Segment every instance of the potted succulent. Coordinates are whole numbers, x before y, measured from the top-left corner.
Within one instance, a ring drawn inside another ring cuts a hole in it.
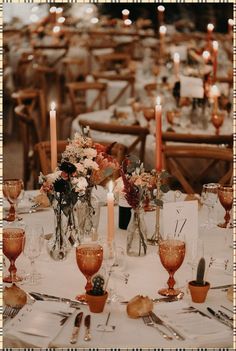
[[[206,302],[205,301],[209,288],[210,288],[210,283],[205,281],[204,282],[205,266],[205,259],[201,258],[198,264],[196,280],[190,281],[189,284],[188,284],[191,296],[193,302],[200,303]]]
[[[86,299],[89,306],[90,311],[96,313],[104,312],[103,311],[108,295],[107,291],[104,291],[104,278],[100,275],[95,275],[92,280],[93,288],[90,290],[86,292]]]

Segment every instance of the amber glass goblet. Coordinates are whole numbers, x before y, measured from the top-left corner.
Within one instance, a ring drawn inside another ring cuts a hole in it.
[[[24,237],[25,237],[25,233],[23,229],[21,228],[4,228],[3,231],[3,252],[5,256],[9,259],[10,263],[9,271],[10,275],[3,278],[3,282],[11,283],[20,281],[23,279],[22,278],[16,275],[17,269],[15,265],[15,262],[18,256],[22,253]]]
[[[221,185],[218,189],[218,194],[219,200],[221,204],[224,208],[226,212],[224,218],[225,222],[223,223],[219,223],[218,226],[222,228],[227,228],[228,225],[230,221],[230,210],[232,209],[233,199],[233,190],[232,186],[228,185]]]
[[[83,244],[79,245],[76,249],[76,259],[78,267],[84,276],[86,277],[87,281],[85,288],[86,292],[92,289],[91,279],[94,274],[98,272],[101,266],[103,259],[103,250],[102,246],[97,243],[86,243],[88,244]],[[76,296],[76,299],[80,301],[86,301],[85,294]]]
[[[182,264],[185,256],[185,242],[177,238],[171,237],[167,237],[167,239],[160,242],[159,247],[159,254],[162,265],[167,270],[169,274],[169,278],[167,282],[169,288],[165,288],[158,291],[158,293],[164,296],[177,296],[181,291],[178,289],[174,289],[175,282],[174,275],[179,268]]]
[[[147,122],[148,127],[148,129],[150,125],[150,121],[153,119],[155,119],[155,112],[154,108],[144,107],[143,110],[143,114]]]
[[[3,181],[3,194],[10,204],[10,207],[9,212],[6,218],[3,218],[6,220],[11,222],[15,221],[16,217],[16,205],[17,199],[19,196],[22,190],[22,180],[20,179],[8,179]]]
[[[219,112],[214,113],[213,111],[211,119],[212,123],[216,129],[215,134],[219,136],[220,128],[222,125],[224,121],[224,114],[222,113],[217,113]]]

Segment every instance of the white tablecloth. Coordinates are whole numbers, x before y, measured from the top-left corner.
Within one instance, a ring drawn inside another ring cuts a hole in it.
[[[222,333],[218,334],[188,338],[184,341],[166,341],[152,328],[144,326],[143,321],[139,319],[131,319],[127,316],[126,307],[118,302],[111,302],[105,306],[104,312],[99,314],[92,314],[92,322],[91,326],[92,340],[88,342],[83,342],[84,326],[80,333],[76,347],[101,348],[109,348],[113,347],[124,348],[131,348],[182,347],[186,348],[203,347],[232,347],[232,330],[222,325]],[[127,300],[139,294],[153,298],[158,296],[158,289],[165,286],[168,276],[159,259],[156,247],[148,246],[147,256],[136,258],[125,256],[125,272],[130,274],[127,285],[120,277],[111,276],[109,286],[116,289],[117,294],[123,299]],[[37,286],[30,286],[24,283],[21,287],[27,291],[35,291],[74,299],[77,294],[84,291],[85,279],[77,267],[75,256],[75,249],[72,249],[66,260],[62,262],[54,262],[46,252],[46,240],[45,247],[37,262],[37,268],[43,277],[42,282]],[[199,236],[204,242],[206,257],[212,257],[219,262],[226,258],[232,261],[232,251],[229,247],[229,241],[232,231],[216,227],[208,231],[199,226]],[[178,286],[185,292],[184,301],[207,313],[206,306],[213,307],[216,311],[222,304],[232,310],[232,304],[226,297],[226,291],[217,290],[210,290],[205,304],[193,304],[187,290],[187,282],[193,279],[192,269],[186,259],[175,275]],[[4,332],[4,347],[46,347],[44,337],[31,337],[25,334],[18,333],[6,325]],[[36,213],[22,215],[25,224],[38,223],[43,225],[45,234],[53,232],[53,214],[51,209],[45,209]],[[232,283],[232,271],[224,271],[223,265],[213,266],[208,270],[206,279],[214,286]],[[62,328],[58,326],[58,336],[51,342],[50,347],[71,347],[69,342],[76,311]],[[116,230],[115,237],[116,245],[125,249],[127,232],[117,227],[118,213],[116,207],[115,212],[115,224]],[[101,238],[106,239],[107,207],[102,207],[98,232]],[[109,324],[116,325],[115,331],[111,333],[99,332],[95,329],[98,323],[105,323],[109,310],[111,315]],[[155,212],[149,212],[144,216],[148,227],[148,236],[151,237],[155,221]],[[27,272],[29,268],[29,261],[22,253],[16,261],[18,270]],[[223,210],[218,203],[217,220],[223,220]],[[200,224],[206,216],[206,211],[204,207],[199,212]],[[156,304],[154,308],[156,312],[164,308],[162,304]],[[81,310],[86,314],[90,312],[86,306],[81,306]],[[8,269],[8,260],[6,260]]]

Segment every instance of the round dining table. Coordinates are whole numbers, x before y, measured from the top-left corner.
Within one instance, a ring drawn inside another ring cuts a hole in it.
[[[204,226],[207,214],[207,207],[198,204],[198,242],[203,244],[206,263],[206,280],[210,282],[211,288],[208,293],[205,303],[192,303],[187,283],[195,278],[196,267],[193,263],[194,259],[187,253],[183,263],[175,274],[176,284],[184,294],[183,300],[173,302],[158,302],[154,303],[153,311],[164,320],[174,327],[183,336],[184,340],[178,340],[172,335],[172,340],[166,340],[155,328],[145,325],[142,318],[133,319],[129,317],[126,310],[127,306],[123,301],[128,301],[137,295],[147,296],[152,299],[160,297],[158,290],[166,285],[168,274],[160,262],[157,246],[148,246],[146,255],[142,257],[130,257],[126,253],[127,230],[118,229],[118,205],[115,206],[115,235],[114,239],[119,265],[111,271],[107,287],[109,297],[102,313],[91,313],[87,305],[80,304],[79,309],[75,309],[62,302],[46,301],[33,301],[30,297],[27,303],[14,318],[7,320],[4,324],[4,348],[48,347],[61,348],[71,348],[70,340],[76,315],[80,312],[91,315],[91,341],[84,341],[85,326],[82,322],[80,333],[76,343],[72,347],[109,349],[114,347],[119,349],[138,348],[188,348],[211,347],[233,347],[233,332],[231,328],[219,322],[208,312],[207,306],[216,311],[220,309],[233,317],[233,304],[227,297],[227,290],[226,286],[233,285],[232,230],[219,228],[216,224],[210,229]],[[36,261],[36,269],[42,275],[38,285],[30,286],[25,279],[17,285],[26,292],[36,292],[74,300],[77,294],[83,293],[86,281],[79,269],[76,262],[75,247],[71,248],[70,253],[64,261],[54,261],[49,255],[47,249],[47,239],[54,230],[54,218],[53,211],[50,207],[36,210],[33,214],[28,212],[32,203],[30,199],[36,195],[39,191],[26,191],[24,198],[19,205],[18,212],[23,219],[16,224],[20,226],[39,224],[43,227],[45,240],[41,254]],[[97,191],[101,206],[98,230],[98,236],[101,244],[106,243],[107,237],[107,218],[106,191],[100,187]],[[16,261],[18,273],[26,277],[30,270],[30,262],[22,253]],[[155,225],[155,211],[145,213],[145,220],[147,227],[147,236],[151,238]],[[221,205],[217,203],[214,210],[215,223],[223,220],[224,211]],[[99,329],[98,325],[105,325],[109,314],[108,325],[115,326],[108,331]],[[69,314],[65,323],[61,326],[61,310]],[[107,264],[104,260],[100,273],[107,275]],[[170,190],[164,201],[169,202],[175,198]],[[5,258],[4,274],[8,268],[9,261]],[[177,201],[185,199],[185,195],[181,194]],[[163,217],[161,212],[161,232],[163,227]],[[222,306],[230,311],[223,310]]]

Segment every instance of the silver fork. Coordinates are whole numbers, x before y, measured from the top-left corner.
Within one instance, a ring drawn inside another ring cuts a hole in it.
[[[143,316],[142,318],[145,324],[146,325],[154,328],[167,340],[173,340],[173,338],[172,337],[168,335],[159,328],[152,320],[150,316]]]
[[[14,318],[17,315],[21,308],[6,306],[5,307],[3,313],[3,320],[5,321],[10,318]]]

